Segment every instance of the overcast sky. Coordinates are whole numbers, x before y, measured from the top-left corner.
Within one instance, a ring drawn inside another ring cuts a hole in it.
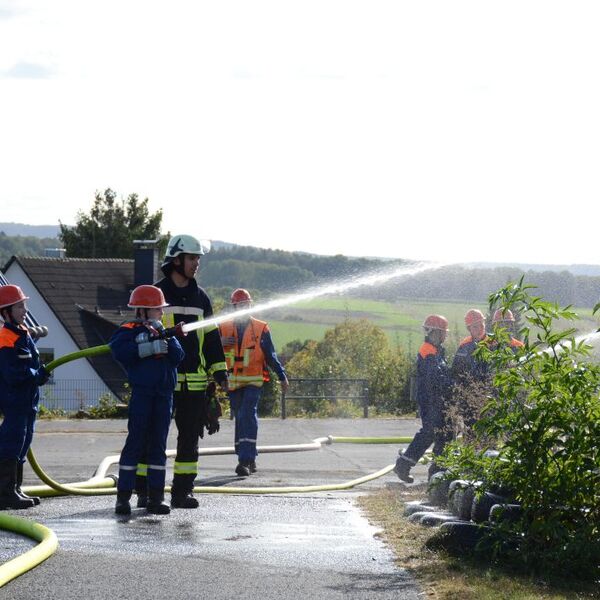
[[[437,260],[599,264],[600,129],[600,2],[471,1],[264,1],[0,0],[0,220],[39,224],[74,223],[77,210],[89,211],[95,192],[110,187],[124,197],[133,192],[150,199],[151,209],[163,208],[165,230],[243,244],[329,254],[404,257]]]

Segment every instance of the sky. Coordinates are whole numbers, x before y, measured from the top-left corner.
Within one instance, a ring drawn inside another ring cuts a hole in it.
[[[110,187],[125,199],[132,192],[148,198],[151,210],[162,209],[164,231],[254,246],[328,254],[392,257],[440,261],[482,261],[557,264],[599,264],[600,129],[600,4],[595,1],[508,1],[264,0],[249,1],[151,0],[0,0],[0,221],[36,224],[75,223],[77,211],[89,212],[96,192]]]

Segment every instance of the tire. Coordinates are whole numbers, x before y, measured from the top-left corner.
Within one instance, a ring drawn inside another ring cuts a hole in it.
[[[420,525],[430,527],[435,527],[440,526],[445,523],[458,522],[459,520],[457,516],[444,512],[425,513],[418,521]]]
[[[523,513],[521,505],[517,504],[507,504],[495,504],[490,508],[489,519],[491,523],[513,523],[519,520]]]
[[[481,541],[491,532],[491,528],[486,526],[464,521],[456,521],[444,523],[440,526],[440,534],[437,542],[447,551],[455,555],[460,555],[472,552]]]
[[[471,520],[475,523],[483,523],[488,521],[491,508],[496,504],[506,504],[508,500],[504,497],[490,492],[485,492],[479,496],[475,495],[473,499],[471,511]]]
[[[450,480],[445,472],[438,472],[432,476],[428,484],[428,496],[429,502],[435,506],[447,506],[448,490],[450,484]]]
[[[464,480],[455,480],[450,483],[448,491],[448,508],[454,515],[458,516],[460,511],[460,505],[464,494],[464,490],[469,486],[468,482]]]
[[[404,506],[404,515],[409,516],[416,512],[434,512],[438,510],[438,508],[424,503],[420,501],[414,501],[412,502],[407,502]]]

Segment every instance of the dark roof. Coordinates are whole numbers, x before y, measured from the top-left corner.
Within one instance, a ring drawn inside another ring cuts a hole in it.
[[[14,261],[20,265],[49,306],[74,340],[80,349],[106,344],[118,325],[132,314],[127,305],[134,279],[134,261],[127,259],[91,259],[36,257],[17,257],[13,256],[4,268],[5,273]],[[111,390],[116,393],[122,391],[122,384],[125,380],[125,375],[120,365],[113,360],[109,353],[90,358],[90,363]]]

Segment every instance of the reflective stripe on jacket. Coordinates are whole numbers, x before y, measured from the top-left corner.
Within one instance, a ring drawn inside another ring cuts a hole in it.
[[[223,345],[228,370],[230,374],[230,389],[234,390],[247,385],[261,387],[264,381],[263,374],[265,367],[265,356],[261,347],[261,338],[264,332],[268,331],[267,323],[251,317],[245,329],[242,340],[239,340],[236,323],[232,320],[221,324],[219,328]]]

